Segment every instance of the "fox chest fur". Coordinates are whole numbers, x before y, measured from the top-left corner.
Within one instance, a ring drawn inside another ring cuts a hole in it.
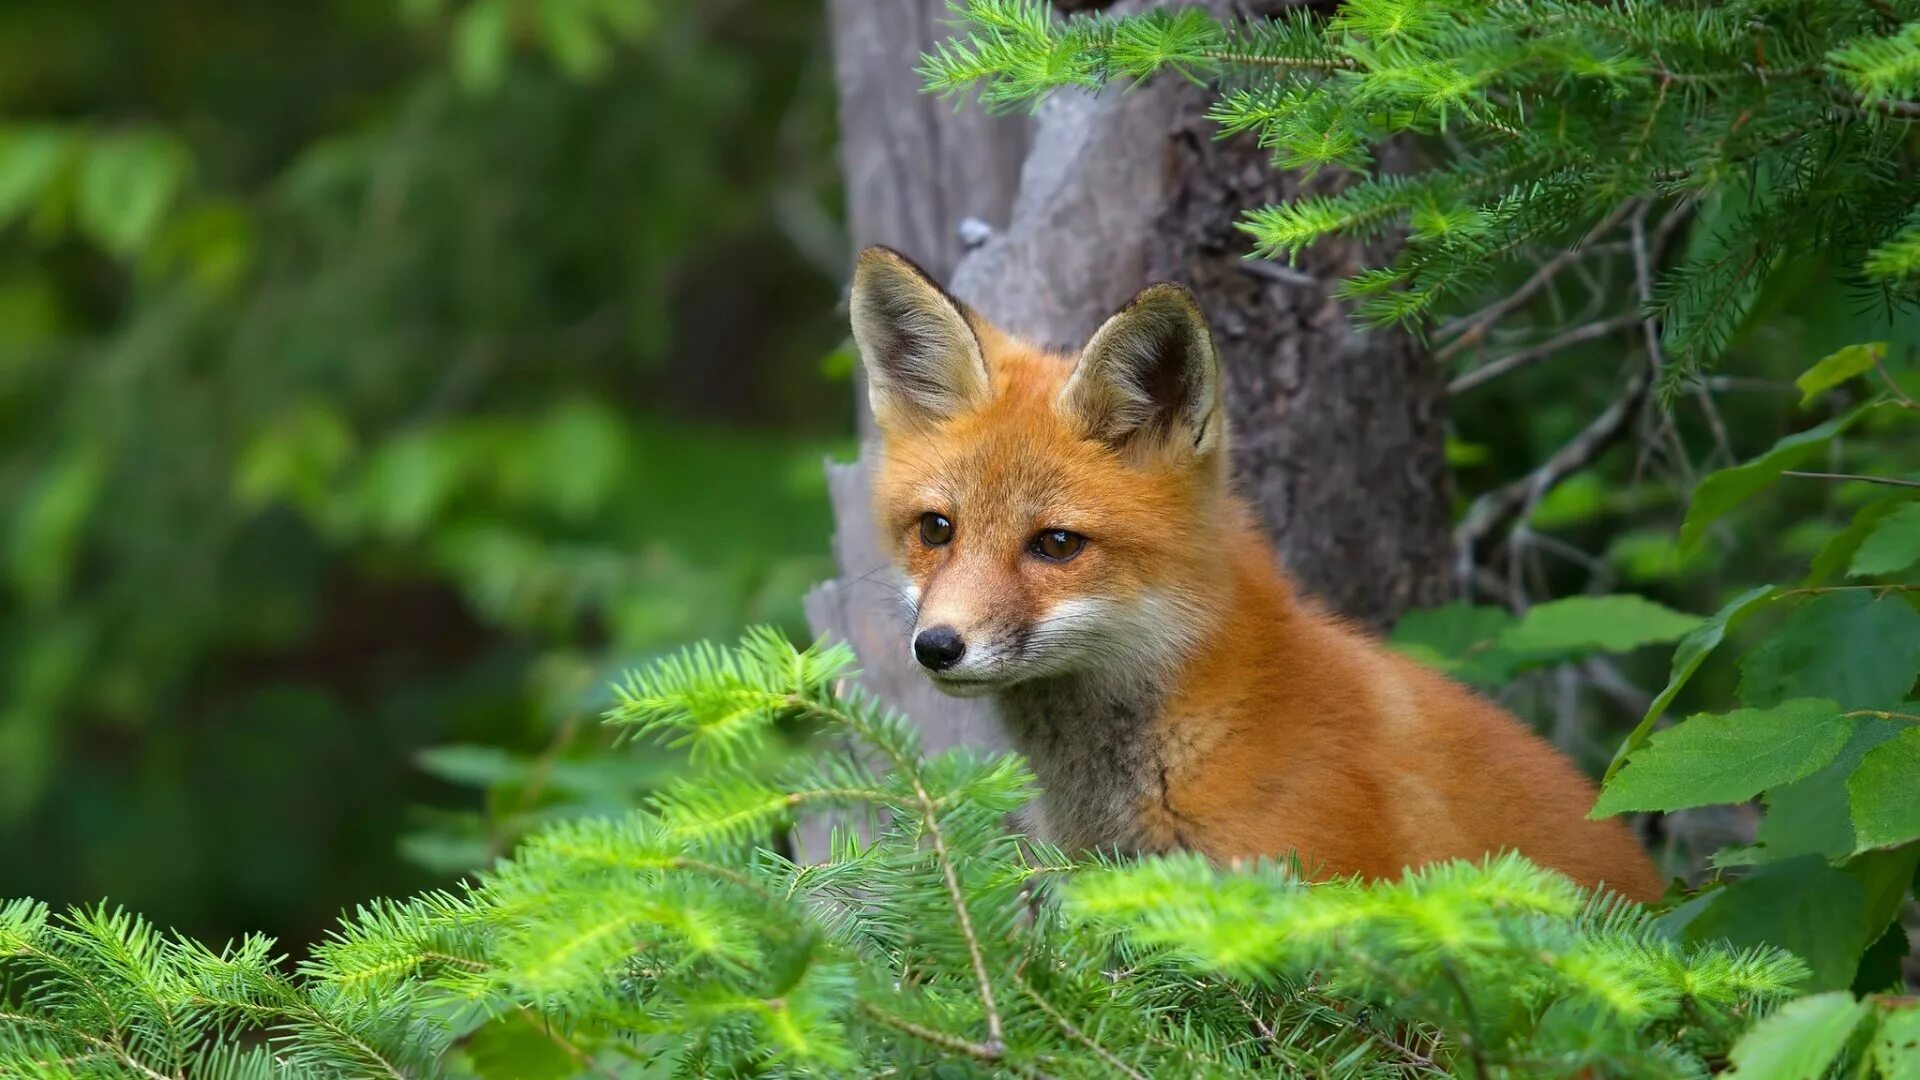
[[[1157,700],[1120,698],[1104,692],[1096,682],[1068,677],[1034,682],[1010,688],[995,701],[1000,719],[1016,747],[1042,781],[1041,793],[1027,811],[1029,830],[1066,850],[1105,850],[1131,853],[1164,850],[1167,846],[1148,822],[1148,806],[1164,792],[1163,765],[1153,721]]]
[[[900,644],[942,692],[990,698],[1041,785],[1033,829],[1068,850],[1196,850],[1217,861],[1294,854],[1312,874],[1390,877],[1425,863],[1515,850],[1578,881],[1648,898],[1660,890],[1650,862],[1618,821],[1587,821],[1595,789],[1570,763],[1513,717],[1465,688],[1396,654],[1296,595],[1250,508],[1231,491],[1219,362],[1205,320],[1183,288],[1151,286],[1106,322],[1074,356],[1017,342],[960,305],[897,253],[869,248],[858,263],[849,311],[879,434],[874,490],[876,519],[912,610],[913,634]]]

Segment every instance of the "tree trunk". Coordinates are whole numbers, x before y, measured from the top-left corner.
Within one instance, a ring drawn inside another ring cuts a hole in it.
[[[1258,507],[1293,577],[1332,609],[1379,627],[1410,607],[1444,599],[1449,582],[1449,478],[1443,454],[1444,384],[1437,366],[1406,334],[1356,331],[1330,291],[1340,278],[1382,254],[1345,243],[1321,243],[1294,269],[1246,261],[1247,242],[1233,225],[1244,211],[1294,196],[1299,178],[1279,172],[1250,138],[1218,140],[1204,114],[1211,92],[1173,77],[1124,92],[1055,94],[1030,121],[987,118],[977,106],[954,107],[919,93],[916,58],[949,29],[940,22],[945,0],[832,0],[849,218],[856,247],[879,242],[898,248],[948,282],[954,294],[1012,332],[1043,344],[1074,348],[1135,292],[1153,281],[1173,280],[1191,287],[1212,324],[1225,369],[1237,482]],[[854,644],[869,688],[919,721],[931,746],[1005,744],[979,703],[937,697],[912,669],[903,614],[891,587],[869,513],[864,465],[831,466],[841,576],[807,598],[813,628]],[[962,240],[962,222],[971,217],[993,228],[976,247]]]

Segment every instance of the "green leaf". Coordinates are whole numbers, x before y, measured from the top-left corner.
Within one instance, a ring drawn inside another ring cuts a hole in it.
[[[1849,796],[1858,849],[1894,846],[1920,837],[1920,726],[1913,726],[1867,752],[1846,785]],[[1907,707],[1914,714],[1920,717],[1920,704]]]
[[[1858,878],[1816,856],[1803,857],[1765,864],[1714,893],[1681,930],[1683,938],[1692,944],[1724,940],[1740,948],[1770,944],[1787,949],[1805,961],[1810,969],[1809,991],[1840,989],[1850,985],[1861,953],[1880,932],[1880,925],[1867,930],[1862,925],[1868,900],[1866,888]]]
[[[1797,608],[1785,624],[1742,659],[1741,701],[1749,706],[1766,708],[1794,698],[1816,697],[1831,700],[1846,709],[1888,708],[1906,699],[1920,671],[1920,615],[1900,597],[1873,598],[1864,589],[1826,594]]]
[[[1710,474],[1697,486],[1681,531],[1680,548],[1683,556],[1694,548],[1714,521],[1779,478],[1782,472],[1801,463],[1877,407],[1879,403],[1870,403],[1812,428],[1783,438],[1761,456],[1745,463]]]
[[[1500,647],[1518,651],[1597,651],[1624,652],[1647,644],[1677,640],[1701,626],[1702,619],[1675,611],[1637,595],[1623,594],[1607,596],[1576,596],[1539,605],[1528,611],[1519,624],[1502,633],[1499,640]]]
[[[1473,682],[1491,683],[1507,676],[1511,670],[1510,658],[1500,656],[1496,647],[1499,636],[1515,622],[1514,616],[1503,608],[1456,603],[1410,612],[1396,623],[1388,640],[1393,648],[1430,666]]]
[[[1920,503],[1909,503],[1885,517],[1862,542],[1853,559],[1849,574],[1855,577],[1891,574],[1905,569],[1920,558]]]
[[[558,1080],[579,1075],[580,1067],[548,1030],[529,1018],[531,1014],[524,1012],[511,1012],[495,1018],[474,1032],[464,1043],[478,1075],[484,1077],[512,1077],[518,1080]]]
[[[511,50],[514,6],[512,0],[479,0],[460,13],[455,24],[452,41],[454,71],[461,85],[469,91],[488,92],[498,88],[504,77]]]
[[[1724,1075],[1742,1080],[1819,1080],[1842,1051],[1872,1007],[1868,1003],[1856,1000],[1850,992],[1836,991],[1790,1001],[1746,1033],[1731,1049],[1730,1058],[1735,1067]]]
[[[10,581],[28,603],[39,607],[55,601],[65,592],[75,559],[82,553],[81,535],[99,500],[107,475],[107,464],[98,449],[91,447],[64,456],[44,470],[27,494],[7,534],[6,567]]]
[[[58,128],[43,126],[9,128],[0,132],[0,226],[5,226],[18,216],[25,214],[39,202],[64,167],[75,141],[72,135]]]
[[[1623,765],[1627,757],[1645,743],[1655,724],[1707,657],[1722,641],[1729,630],[1760,604],[1774,598],[1775,586],[1763,585],[1751,589],[1735,598],[1684,637],[1675,650],[1668,684],[1652,702],[1646,714],[1623,742],[1607,769],[1606,776],[1609,780]]]
[[[1604,480],[1596,470],[1588,470],[1576,474],[1551,489],[1528,513],[1527,524],[1538,531],[1564,529],[1596,519],[1606,508],[1608,492]]]
[[[1871,1043],[1871,1056],[1881,1080],[1920,1080],[1920,1006],[1910,1005],[1882,1016]]]
[[[1797,378],[1794,383],[1803,393],[1801,404],[1804,408],[1826,391],[1869,370],[1887,353],[1887,342],[1872,342],[1847,346],[1825,357]]]
[[[1916,884],[1916,871],[1920,871],[1920,845],[1911,844],[1902,847],[1867,851],[1858,854],[1843,864],[1843,868],[1863,884],[1867,901],[1864,928],[1873,939],[1897,916]]]
[[[1856,717],[1850,740],[1830,764],[1799,781],[1769,790],[1764,797],[1767,808],[1756,837],[1763,860],[1770,861],[1805,854],[1818,854],[1828,858],[1841,858],[1857,849],[1847,782],[1868,752],[1904,730],[1904,724],[1872,717]]]
[[[1903,491],[1868,504],[1855,512],[1847,527],[1828,540],[1813,560],[1804,585],[1811,588],[1822,585],[1849,566],[1859,548],[1885,518],[1920,498],[1920,492]]]
[[[548,3],[540,5],[539,12],[541,34],[550,54],[558,66],[573,78],[588,78],[601,72],[607,67],[610,52],[595,10],[581,3]]]
[[[1625,768],[1608,780],[1590,816],[1598,818],[1629,810],[1670,810],[1711,804],[1746,801],[1765,789],[1803,778],[1833,761],[1849,740],[1854,722],[1829,701],[1796,699],[1769,710],[1744,709],[1721,715],[1701,715],[1652,736],[1649,743],[1630,757]]]
[[[485,789],[498,784],[519,782],[527,778],[532,770],[531,762],[502,748],[475,744],[453,744],[423,749],[416,754],[416,762],[422,770],[438,778],[457,785]]]
[[[91,145],[82,162],[76,198],[77,219],[81,228],[104,249],[123,258],[137,254],[150,239],[185,182],[191,167],[191,157],[178,139],[152,133],[109,137]]]

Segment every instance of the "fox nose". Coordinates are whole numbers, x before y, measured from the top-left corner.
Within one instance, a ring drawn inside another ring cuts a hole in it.
[[[965,650],[965,644],[958,632],[950,626],[938,626],[921,631],[913,640],[913,651],[918,661],[927,668],[936,671],[945,670],[952,667],[959,661]]]

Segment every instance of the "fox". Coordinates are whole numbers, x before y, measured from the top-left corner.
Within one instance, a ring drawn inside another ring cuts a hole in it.
[[[1584,886],[1650,902],[1663,890],[1650,858],[1619,819],[1588,820],[1596,788],[1571,762],[1509,712],[1320,607],[1293,585],[1250,506],[1232,487],[1220,361],[1205,316],[1185,287],[1151,284],[1105,321],[1076,354],[1042,348],[1013,337],[953,297],[905,255],[876,245],[858,255],[849,297],[850,323],[876,430],[873,511],[909,610],[911,659],[943,694],[986,697],[1038,783],[1028,831],[1065,850],[1129,855],[1191,850],[1220,865],[1291,857],[1312,878],[1392,879],[1426,864],[1513,851]]]

